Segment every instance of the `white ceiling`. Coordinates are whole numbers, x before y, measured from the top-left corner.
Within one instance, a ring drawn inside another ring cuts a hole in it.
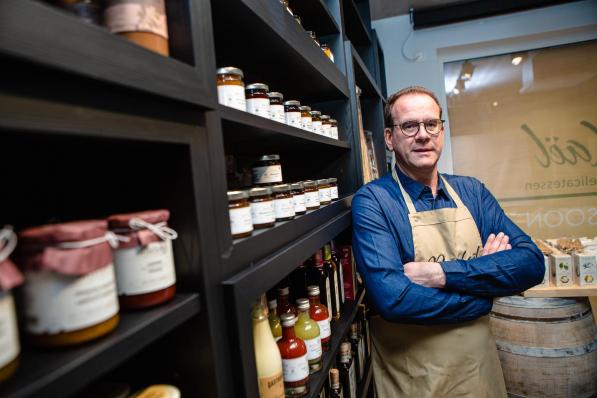
[[[474,0],[370,0],[371,16],[373,20],[385,18],[399,15],[408,14],[410,8],[417,10],[442,7],[455,4],[470,2]]]

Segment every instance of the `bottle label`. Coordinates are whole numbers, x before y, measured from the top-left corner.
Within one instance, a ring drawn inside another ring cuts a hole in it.
[[[338,127],[336,126],[332,126],[330,129],[330,137],[336,139],[340,138],[339,137],[338,131]]]
[[[339,272],[340,278],[341,297],[341,301],[344,305],[345,299],[345,294],[343,268],[341,264],[337,264],[337,268]]]
[[[293,198],[294,207],[295,213],[302,212],[306,211],[306,204],[305,195],[303,194],[301,195],[294,195]]]
[[[117,283],[118,294],[132,295],[137,294],[141,294],[158,291],[174,285],[176,281],[175,271],[171,240],[152,242],[145,246],[140,246],[113,251],[113,257]]]
[[[323,133],[322,129],[322,125],[321,121],[313,121],[312,124],[312,128],[314,133],[322,135],[321,134]]]
[[[54,273],[48,270],[26,272],[26,278],[27,282],[24,286],[26,327],[29,332],[36,334],[54,334],[78,330],[96,325],[107,320],[117,314],[119,309],[113,263],[105,266],[86,275],[80,276],[71,276]]]
[[[285,117],[284,106],[282,105],[270,105],[270,119],[281,123],[285,123]]]
[[[328,319],[331,321],[332,313],[332,300],[331,296],[330,281],[328,276],[325,280],[326,290],[326,297],[329,315]]]
[[[360,372],[359,376],[359,379],[362,379],[364,371],[365,360],[364,347],[364,342],[362,337],[361,337],[358,342],[358,347],[359,367]]]
[[[310,360],[315,360],[321,358],[322,354],[322,349],[320,336],[317,337],[312,339],[305,339],[304,341],[306,345],[307,349],[307,359]]]
[[[322,124],[322,135],[329,137],[331,137],[331,126],[328,124]]]
[[[253,230],[251,211],[250,207],[242,207],[238,208],[233,208],[229,210],[230,219],[231,233],[234,235],[245,233]]]
[[[355,366],[354,361],[353,361],[349,369],[348,376],[349,374],[349,385],[351,396],[352,397],[356,397],[356,391],[357,391],[356,387],[356,383]]]
[[[340,299],[338,287],[338,282],[337,273],[334,271],[332,271],[333,275],[334,285],[334,297],[336,304],[337,314],[334,315],[340,316],[340,310],[341,312],[340,305]]]
[[[300,128],[301,126],[301,113],[299,112],[286,112],[285,115],[286,124],[287,124],[294,127]]]
[[[301,122],[300,124],[302,129],[312,132],[313,132],[312,119],[311,117],[301,117]]]
[[[281,165],[268,165],[270,166],[255,167],[252,169],[253,179],[254,184],[262,184],[275,183],[282,182],[282,170]]]
[[[128,32],[148,32],[156,34],[167,39],[168,37],[167,23],[165,11],[164,0],[145,0],[141,1],[137,0],[121,0],[112,2],[106,9],[104,15],[104,21],[106,26],[111,33]]]
[[[275,199],[274,201],[275,215],[276,219],[291,217],[295,215],[294,208],[293,197],[287,198]]]
[[[253,225],[263,224],[267,224],[275,221],[274,201],[272,200],[262,202],[254,202],[250,205],[252,220]]]
[[[246,106],[245,91],[244,86],[232,85],[218,85],[217,87],[218,101],[220,104],[240,110],[245,112],[247,111]]]
[[[0,291],[0,368],[4,367],[15,359],[19,355],[20,350],[14,301],[11,293]]]
[[[272,376],[258,378],[259,398],[284,398],[284,391],[283,376],[281,372]]]
[[[331,201],[331,195],[330,188],[320,188],[319,190],[318,188],[319,196],[319,202],[327,202]]]
[[[250,98],[246,100],[247,112],[269,119],[270,119],[270,108],[269,99],[265,98]]]
[[[320,337],[322,340],[330,336],[331,334],[331,328],[329,319],[324,319],[326,320],[317,321],[318,324],[320,329]]]
[[[314,191],[312,192],[305,192],[305,199],[306,207],[316,207],[320,205],[319,199],[319,195],[318,191]]]
[[[332,186],[330,189],[330,193],[331,199],[338,199],[338,190],[337,186]]]
[[[289,382],[295,382],[303,380],[309,376],[309,367],[308,363],[307,354],[300,357],[289,359],[282,359],[283,371],[283,377],[284,381]]]

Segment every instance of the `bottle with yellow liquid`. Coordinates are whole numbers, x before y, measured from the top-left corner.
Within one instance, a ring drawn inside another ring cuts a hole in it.
[[[268,319],[269,317],[269,324],[274,338],[276,342],[282,338],[282,329],[281,322],[280,318],[277,313],[277,300],[273,299],[268,302],[269,312]]]
[[[309,365],[309,373],[311,374],[321,370],[322,364],[322,346],[320,336],[320,329],[318,323],[311,318],[309,312],[310,304],[308,299],[304,298],[301,298],[296,300],[298,315],[298,319],[294,327],[296,336],[302,339],[305,343],[307,347],[307,357]]]

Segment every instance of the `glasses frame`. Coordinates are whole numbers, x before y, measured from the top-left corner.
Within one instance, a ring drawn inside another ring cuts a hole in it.
[[[430,135],[434,137],[438,136],[441,132],[443,128],[443,125],[445,121],[444,119],[438,119],[428,119],[424,121],[408,121],[398,124],[394,124],[390,126],[393,128],[398,127],[402,134],[407,137],[414,137],[419,133],[421,124],[423,124],[425,131]],[[413,122],[417,122],[417,130],[413,133],[409,135],[402,129],[402,125],[406,123],[410,123]],[[426,125],[424,124],[430,121],[440,121],[440,126],[437,132],[432,132],[428,131]]]

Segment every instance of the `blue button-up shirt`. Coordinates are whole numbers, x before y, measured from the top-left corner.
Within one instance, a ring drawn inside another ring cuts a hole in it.
[[[468,260],[453,260],[440,263],[446,275],[446,285],[443,289],[429,288],[413,283],[405,276],[403,264],[414,260],[414,246],[407,208],[398,185],[389,174],[362,187],[355,196],[352,203],[353,225],[353,249],[359,271],[363,278],[373,307],[386,320],[404,323],[431,324],[455,323],[475,319],[486,314],[491,310],[493,297],[517,294],[541,282],[544,275],[543,256],[531,239],[506,216],[494,197],[482,183],[471,177],[443,175],[472,214],[484,245],[490,233],[503,232],[509,236],[512,249]],[[406,192],[410,195],[417,211],[425,211],[456,206],[440,178],[435,198],[430,188],[406,176],[398,170],[398,176]]]

